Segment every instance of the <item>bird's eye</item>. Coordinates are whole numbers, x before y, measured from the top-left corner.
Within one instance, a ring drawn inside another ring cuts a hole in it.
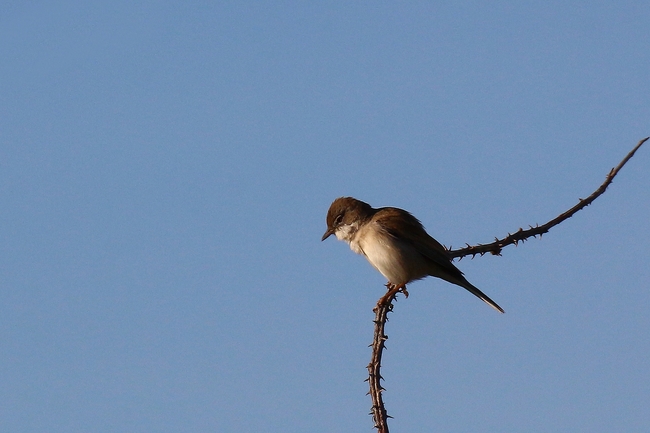
[[[342,214],[338,214],[334,221],[334,226],[338,226],[341,223],[343,216]]]

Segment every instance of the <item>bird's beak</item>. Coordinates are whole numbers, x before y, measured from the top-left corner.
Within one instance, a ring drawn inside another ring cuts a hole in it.
[[[322,241],[323,241],[333,234],[334,234],[334,230],[330,228],[324,234],[321,240]]]

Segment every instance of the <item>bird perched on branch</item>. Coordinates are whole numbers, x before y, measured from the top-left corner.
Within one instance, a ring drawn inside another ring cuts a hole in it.
[[[426,232],[420,221],[408,212],[399,208],[385,207],[376,209],[364,202],[351,197],[343,197],[335,199],[327,213],[327,229],[322,238],[323,241],[333,234],[340,240],[346,241],[354,252],[362,255],[388,280],[387,287],[394,293],[402,291],[407,297],[406,284],[430,276],[439,278],[464,288],[503,314],[504,310],[480,290],[467,281],[462,272],[452,264],[446,249]]]

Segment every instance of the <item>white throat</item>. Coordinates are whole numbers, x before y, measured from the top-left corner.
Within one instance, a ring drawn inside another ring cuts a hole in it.
[[[347,224],[339,226],[336,231],[335,235],[339,241],[340,240],[347,242],[348,244],[351,243],[359,227],[359,222],[354,222],[351,224]]]
[[[342,240],[348,243],[352,251],[358,254],[365,255],[364,251],[359,243],[358,235],[360,224],[357,220],[351,224],[345,225],[340,226],[335,233],[337,239]]]

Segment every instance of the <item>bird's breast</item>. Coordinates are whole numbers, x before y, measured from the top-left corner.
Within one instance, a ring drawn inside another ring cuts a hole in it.
[[[378,224],[368,223],[360,228],[350,243],[350,248],[357,253],[363,254],[372,265],[390,282],[396,284],[406,283],[423,277],[418,270],[423,259],[420,254],[410,245],[397,239],[386,232]]]

